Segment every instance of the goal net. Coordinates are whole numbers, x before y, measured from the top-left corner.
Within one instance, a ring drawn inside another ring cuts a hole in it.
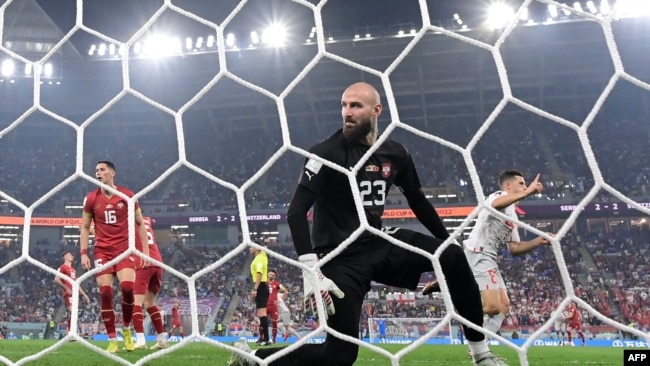
[[[286,220],[286,207],[303,159],[310,158],[347,175],[356,194],[355,170],[337,166],[308,152],[308,147],[340,128],[339,97],[345,87],[361,78],[381,88],[384,109],[379,144],[387,138],[408,138],[406,145],[420,163],[423,183],[436,205],[444,205],[452,238],[462,236],[481,210],[497,211],[484,205],[485,193],[496,188],[492,178],[503,168],[537,166],[571,173],[557,175],[554,196],[537,197],[551,202],[572,189],[574,202],[557,208],[564,216],[554,221],[555,238],[545,256],[507,266],[526,269],[526,288],[518,289],[518,296],[531,296],[525,304],[513,302],[513,312],[521,313],[541,300],[553,309],[565,309],[572,301],[601,324],[636,337],[636,346],[647,347],[648,333],[624,325],[614,312],[606,312],[607,294],[615,293],[624,302],[627,294],[620,288],[636,286],[618,275],[627,270],[613,254],[629,241],[598,243],[602,222],[595,222],[587,240],[572,231],[582,214],[633,212],[648,216],[650,204],[640,204],[632,187],[645,186],[646,153],[627,154],[612,146],[618,143],[645,153],[648,141],[635,146],[631,141],[647,131],[647,124],[619,123],[599,141],[591,136],[610,120],[611,110],[629,111],[628,104],[608,105],[611,99],[629,101],[617,92],[621,83],[647,93],[650,89],[647,74],[647,35],[617,33],[617,25],[628,17],[647,12],[646,1],[604,1],[594,10],[592,1],[572,4],[549,0],[522,0],[510,9],[501,8],[492,24],[468,26],[457,13],[446,23],[431,19],[431,1],[413,1],[416,22],[398,31],[378,35],[375,28],[358,29],[345,41],[322,18],[334,1],[226,1],[227,5],[208,7],[223,2],[166,0],[144,7],[143,14],[122,21],[131,11],[113,12],[113,2],[75,0],[69,8],[48,9],[55,1],[7,0],[0,5],[1,72],[0,89],[0,192],[3,224],[0,232],[5,247],[0,265],[4,291],[38,307],[23,317],[44,324],[53,294],[44,294],[45,303],[30,298],[55,276],[71,281],[56,270],[61,256],[42,249],[59,240],[77,245],[83,195],[102,185],[94,176],[95,161],[117,158],[118,182],[137,193],[128,203],[131,220],[138,199],[145,214],[160,218],[169,255],[161,265],[167,278],[163,296],[186,298],[182,315],[188,317],[182,342],[130,362],[85,338],[78,323],[92,318],[99,306],[96,300],[85,303],[79,289],[92,293],[99,267],[80,274],[73,285],[71,329],[63,339],[30,355],[0,356],[0,362],[13,366],[49,357],[71,340],[108,359],[124,365],[144,364],[199,341],[225,354],[236,350],[231,341],[207,335],[199,315],[214,325],[226,310],[239,331],[251,313],[249,287],[245,279],[248,248],[264,249],[286,275],[306,269],[291,253],[255,241],[260,234],[289,238],[289,228],[269,225]],[[435,319],[387,319],[386,340],[417,340],[394,355],[379,346],[382,338],[371,321],[372,344],[334,331],[324,323],[311,319],[298,346],[325,332],[398,363],[406,354],[432,339],[453,339],[452,321],[462,322],[443,284],[444,314]],[[517,352],[521,366],[530,364],[528,350],[551,329],[554,319],[544,318],[528,328],[526,340],[517,344],[495,334],[488,335]],[[293,31],[305,36],[293,45],[277,24],[262,32],[249,32],[245,20],[259,18],[258,4],[265,15],[288,12]],[[415,249],[369,226],[359,198],[355,199],[362,227],[329,257],[336,256],[365,229],[406,249]],[[405,202],[391,196],[391,223],[415,227]],[[517,227],[536,235],[545,235],[544,219],[533,225],[522,217]],[[135,226],[129,219],[130,249],[107,264],[114,264],[135,252]],[[231,244],[227,251],[196,249],[201,240]],[[46,13],[66,10],[67,18],[57,28]],[[444,285],[438,253],[427,256]],[[579,267],[585,270],[583,286],[569,272]],[[623,252],[638,269],[646,268],[637,255]],[[199,235],[191,231],[193,225],[215,225]],[[600,157],[621,157],[606,169]],[[455,196],[444,192],[443,181],[454,185]],[[636,109],[650,111],[647,95]],[[573,172],[587,179],[568,184]],[[635,319],[636,308],[621,311]],[[301,295],[291,310],[299,314]],[[246,41],[234,36],[246,28]],[[594,261],[568,261],[579,255]],[[291,346],[275,355],[284,355],[296,349]],[[592,297],[589,286],[603,290]],[[283,11],[267,8],[282,2]],[[53,240],[48,227],[59,228]],[[624,50],[636,57],[624,61]],[[504,155],[513,144],[514,157]],[[623,184],[610,182],[625,175]],[[301,293],[302,278],[294,282]],[[583,251],[591,245],[594,257]],[[638,164],[625,170],[621,164]],[[173,219],[188,216],[181,224]]]
[[[443,320],[443,318],[368,318],[369,342],[372,344],[376,343],[395,344],[410,344],[426,334],[432,329],[436,328]],[[454,327],[449,324],[442,326],[438,332],[434,334],[430,334],[430,339],[425,343],[440,344],[453,344],[454,334]]]

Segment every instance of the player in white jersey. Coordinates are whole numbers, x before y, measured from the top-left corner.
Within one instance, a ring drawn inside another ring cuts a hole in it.
[[[280,324],[279,328],[283,329],[283,336],[285,343],[290,335],[293,335],[298,338],[300,338],[300,334],[294,329],[294,323],[292,319],[290,310],[282,298],[283,297],[278,297],[278,307],[280,315],[281,324]]]
[[[548,245],[549,241],[541,236],[529,241],[521,242],[514,220],[518,217],[514,206],[524,198],[542,191],[544,186],[540,183],[539,173],[533,182],[527,188],[522,172],[512,170],[504,172],[499,176],[499,183],[501,190],[491,194],[486,200],[486,204],[503,213],[514,221],[504,219],[493,214],[485,209],[480,211],[476,223],[469,236],[464,242],[465,252],[480,290],[483,303],[483,311],[486,316],[483,327],[495,333],[499,330],[509,310],[510,303],[504,281],[497,265],[497,256],[499,246],[506,244],[511,254],[517,256],[527,253],[542,245]]]
[[[562,311],[558,318],[554,320],[554,331],[556,332],[558,339],[558,344],[560,345],[564,345],[564,340],[566,329],[566,322],[565,320],[567,315],[566,312]],[[557,309],[551,312],[551,317],[552,317],[557,313]]]

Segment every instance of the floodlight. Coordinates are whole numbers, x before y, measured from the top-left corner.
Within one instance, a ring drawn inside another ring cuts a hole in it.
[[[596,14],[598,11],[593,1],[589,0],[586,4],[587,9],[593,14]]]
[[[251,41],[254,45],[259,43],[259,37],[257,32],[256,31],[252,31],[250,35],[251,39]]]
[[[2,62],[1,69],[1,75],[4,76],[12,76],[15,68],[15,64],[13,60],[14,59],[6,59]]]
[[[196,41],[196,44],[195,48],[200,49],[203,45],[203,41],[204,41],[203,37],[198,37]]]
[[[173,53],[175,45],[174,44],[174,40],[164,35],[158,34],[154,34],[149,37],[143,42],[142,53],[149,57],[155,58],[168,56]],[[180,41],[176,46],[180,47]]]
[[[32,65],[31,63],[27,63],[26,65],[25,63],[24,74],[27,75],[31,75],[32,71]]]
[[[266,29],[265,29],[262,35],[262,42],[268,45],[276,47],[281,47],[284,45],[286,38],[286,29],[283,25],[277,24],[273,24]]]
[[[215,42],[215,38],[214,35],[209,35],[207,38],[206,45],[208,48],[212,48],[213,47]]]
[[[228,33],[226,37],[226,45],[227,47],[231,47],[235,46],[235,41],[236,41],[234,33]]]
[[[185,40],[185,47],[187,50],[191,50],[193,47],[193,41],[191,37],[187,37]]]
[[[573,6],[574,8],[575,9],[579,11],[583,11],[583,10],[582,6],[580,2],[576,1]]]
[[[600,4],[600,12],[605,15],[609,14],[611,10],[611,8],[608,0],[602,0]]]
[[[45,64],[43,70],[43,74],[48,77],[53,75],[53,65],[49,62]]]
[[[628,17],[636,17],[646,15],[650,15],[650,3],[646,0],[620,0],[615,3],[614,9],[617,18]]]
[[[105,43],[101,43],[99,46],[98,51],[98,55],[100,56],[104,56],[106,52],[107,47]]]
[[[92,44],[90,48],[89,49],[88,54],[89,56],[93,56],[97,48],[96,44]]]
[[[487,23],[490,28],[495,29],[503,28],[514,18],[515,14],[512,8],[506,4],[499,2],[491,5],[488,11],[487,16]]]
[[[558,15],[558,10],[555,4],[549,4],[548,7],[548,11],[551,18],[556,18]]]

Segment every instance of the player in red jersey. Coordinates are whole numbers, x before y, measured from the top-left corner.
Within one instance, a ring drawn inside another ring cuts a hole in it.
[[[184,338],[184,334],[183,327],[180,317],[180,307],[181,307],[179,299],[175,299],[174,304],[172,308],[172,320],[171,324],[170,335],[174,335],[174,330],[178,328],[180,335],[181,338]]]
[[[582,331],[582,317],[575,303],[572,302],[566,309],[566,318],[568,322],[567,332],[567,336],[569,344],[572,344],[572,335],[573,331],[577,332],[582,341],[582,346],[586,345],[585,337]]]
[[[107,349],[108,353],[116,353],[119,348],[116,340],[115,315],[113,308],[113,283],[115,276],[119,279],[122,294],[123,336],[126,351],[133,351],[134,345],[130,328],[134,304],[134,286],[136,265],[134,255],[130,255],[117,263],[110,266],[104,265],[128,250],[129,235],[128,230],[128,201],[108,190],[98,187],[84,198],[83,219],[80,244],[81,248],[81,265],[88,271],[91,267],[91,262],[88,255],[89,237],[93,220],[95,227],[94,266],[101,269],[96,275],[96,281],[99,287],[102,318],[106,328],[109,339],[109,345]],[[114,164],[109,161],[99,161],[96,166],[95,176],[99,181],[129,197],[133,197],[134,193],[126,188],[115,185],[114,178],[116,173]],[[142,242],[147,242],[147,233],[143,222],[139,204],[135,201],[134,213],[136,233]],[[148,246],[143,246],[143,254],[149,255]],[[143,266],[149,265],[145,260]]]
[[[268,279],[269,295],[267,305],[267,313],[271,320],[272,324],[272,343],[276,343],[277,333],[278,333],[279,311],[279,300],[284,301],[288,295],[288,291],[280,282],[275,279],[277,274],[275,270],[269,269],[267,273]],[[278,295],[281,291],[282,297],[278,300]]]
[[[144,331],[144,323],[143,304],[150,317],[157,334],[156,344],[151,349],[160,349],[167,348],[167,334],[164,330],[163,321],[161,310],[156,304],[157,297],[162,285],[162,277],[163,271],[161,267],[152,264],[146,267],[139,266],[136,271],[136,278],[134,290],[135,305],[133,312],[133,321],[136,334],[136,342],[135,349],[147,349]],[[155,221],[149,217],[143,217],[143,221],[147,232],[147,244],[149,248],[149,254],[152,259],[163,262],[155,237],[154,231],[152,226]],[[140,251],[145,251],[139,238],[136,242],[136,248]]]
[[[65,305],[68,311],[67,318],[67,330],[69,333],[71,322],[72,298],[72,283],[65,280],[57,276],[56,276],[54,280],[63,290],[63,297]],[[71,250],[64,249],[63,254],[64,263],[58,268],[58,272],[59,272],[67,276],[72,280],[76,280],[76,269],[72,265],[74,257]],[[80,286],[79,289],[80,295],[82,295],[89,304],[91,300]]]

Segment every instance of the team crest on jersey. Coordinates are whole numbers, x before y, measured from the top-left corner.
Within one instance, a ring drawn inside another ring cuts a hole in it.
[[[124,203],[121,202],[117,203],[117,205],[118,209],[122,209],[124,207]]]
[[[373,164],[366,166],[365,169],[366,172],[377,172],[379,171],[379,167]]]
[[[391,176],[392,171],[391,170],[391,164],[389,163],[383,163],[382,166],[381,173],[383,178],[387,178]]]

